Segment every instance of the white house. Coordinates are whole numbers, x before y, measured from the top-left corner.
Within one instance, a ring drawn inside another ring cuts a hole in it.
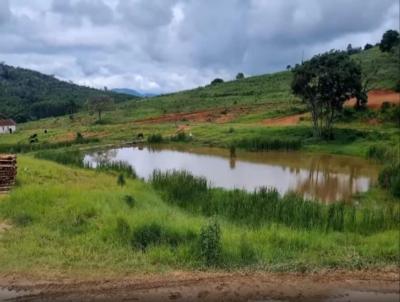
[[[10,134],[15,132],[16,130],[16,124],[14,120],[10,119],[0,119],[0,134]]]

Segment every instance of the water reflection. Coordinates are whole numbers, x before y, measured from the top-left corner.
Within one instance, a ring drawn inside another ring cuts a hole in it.
[[[331,202],[341,200],[349,200],[353,193],[366,191],[377,180],[378,166],[359,158],[340,156],[301,153],[271,152],[258,153],[252,152],[239,152],[231,150],[208,148],[195,148],[163,149],[145,146],[140,148],[136,147],[121,148],[98,152],[85,156],[85,162],[93,164],[103,161],[113,161],[117,160],[129,162],[135,169],[139,176],[147,179],[156,168],[163,171],[175,169],[189,171],[194,175],[207,177],[212,185],[225,188],[243,188],[250,191],[261,186],[271,186],[276,188],[282,195],[292,190],[306,197],[320,200],[326,202]]]

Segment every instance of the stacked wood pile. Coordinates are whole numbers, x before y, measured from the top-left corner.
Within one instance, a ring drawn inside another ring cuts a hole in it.
[[[16,155],[2,154],[0,154],[0,194],[6,194],[12,187],[15,183],[15,181],[17,170],[17,164]]]

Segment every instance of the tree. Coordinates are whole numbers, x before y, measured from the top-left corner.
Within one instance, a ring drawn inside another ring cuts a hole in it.
[[[219,84],[224,82],[223,79],[218,78],[214,79],[211,83],[211,85]]]
[[[112,98],[108,96],[96,96],[88,99],[88,108],[90,112],[97,112],[98,114],[98,120],[101,121],[101,116],[104,111],[108,111],[112,109],[114,103]]]
[[[381,51],[384,52],[390,52],[393,47],[398,44],[400,40],[399,36],[399,32],[398,32],[395,30],[388,30],[383,34],[382,39],[379,46]]]
[[[370,91],[376,87],[373,85],[374,80],[378,74],[379,68],[380,65],[377,62],[373,61],[371,65],[372,66],[369,72],[368,73],[363,70],[362,71],[362,77],[361,75],[362,81],[361,89],[355,96],[356,100],[355,107],[356,110],[362,110],[366,108],[368,101],[368,95],[369,91]],[[361,67],[361,61],[357,62],[359,63]]]
[[[289,70],[293,67],[291,65],[287,65],[286,68],[288,70]]]
[[[342,110],[344,102],[360,94],[362,89],[361,76],[361,69],[360,65],[352,60],[346,52],[338,51],[330,51],[330,52],[315,56],[311,60],[307,61],[302,64],[295,67],[292,71],[294,76],[291,87],[294,94],[302,99],[311,112],[314,132],[315,136],[322,137],[333,138],[333,123],[338,112]]]
[[[236,75],[236,80],[240,80],[245,78],[244,74],[241,72]]]
[[[364,50],[367,50],[373,48],[373,45],[372,45],[368,43],[364,46]]]

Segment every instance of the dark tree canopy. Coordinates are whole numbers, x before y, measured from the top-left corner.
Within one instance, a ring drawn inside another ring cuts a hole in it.
[[[218,78],[214,79],[211,83],[211,85],[219,84],[224,82],[224,80],[220,78]]]
[[[113,109],[114,102],[112,98],[108,96],[99,95],[99,96],[92,97],[88,99],[88,108],[90,112],[94,112],[98,113],[98,120],[101,121],[101,116],[104,111],[108,111]]]
[[[112,96],[118,102],[124,101],[136,97],[114,93],[110,91],[106,92],[90,88],[59,80],[51,76],[27,69],[19,68],[0,63],[0,113],[7,118],[12,118],[18,122],[23,122],[46,117],[57,116],[74,113],[83,107],[88,98],[101,94]]]
[[[315,136],[333,138],[332,128],[335,118],[338,112],[342,110],[344,102],[352,98],[362,94],[361,70],[360,65],[353,61],[346,52],[336,51],[332,51],[314,57],[310,60],[296,66],[292,71],[294,75],[292,83],[292,92],[303,100],[311,111]]]
[[[383,52],[387,52],[391,51],[394,46],[398,44],[399,44],[400,39],[399,36],[399,32],[398,32],[395,30],[389,30],[384,33],[381,41],[379,46],[381,51]]]
[[[244,74],[241,72],[236,75],[236,80],[240,80],[245,78]]]
[[[367,50],[373,48],[373,45],[372,45],[368,43],[364,46],[364,50]]]

